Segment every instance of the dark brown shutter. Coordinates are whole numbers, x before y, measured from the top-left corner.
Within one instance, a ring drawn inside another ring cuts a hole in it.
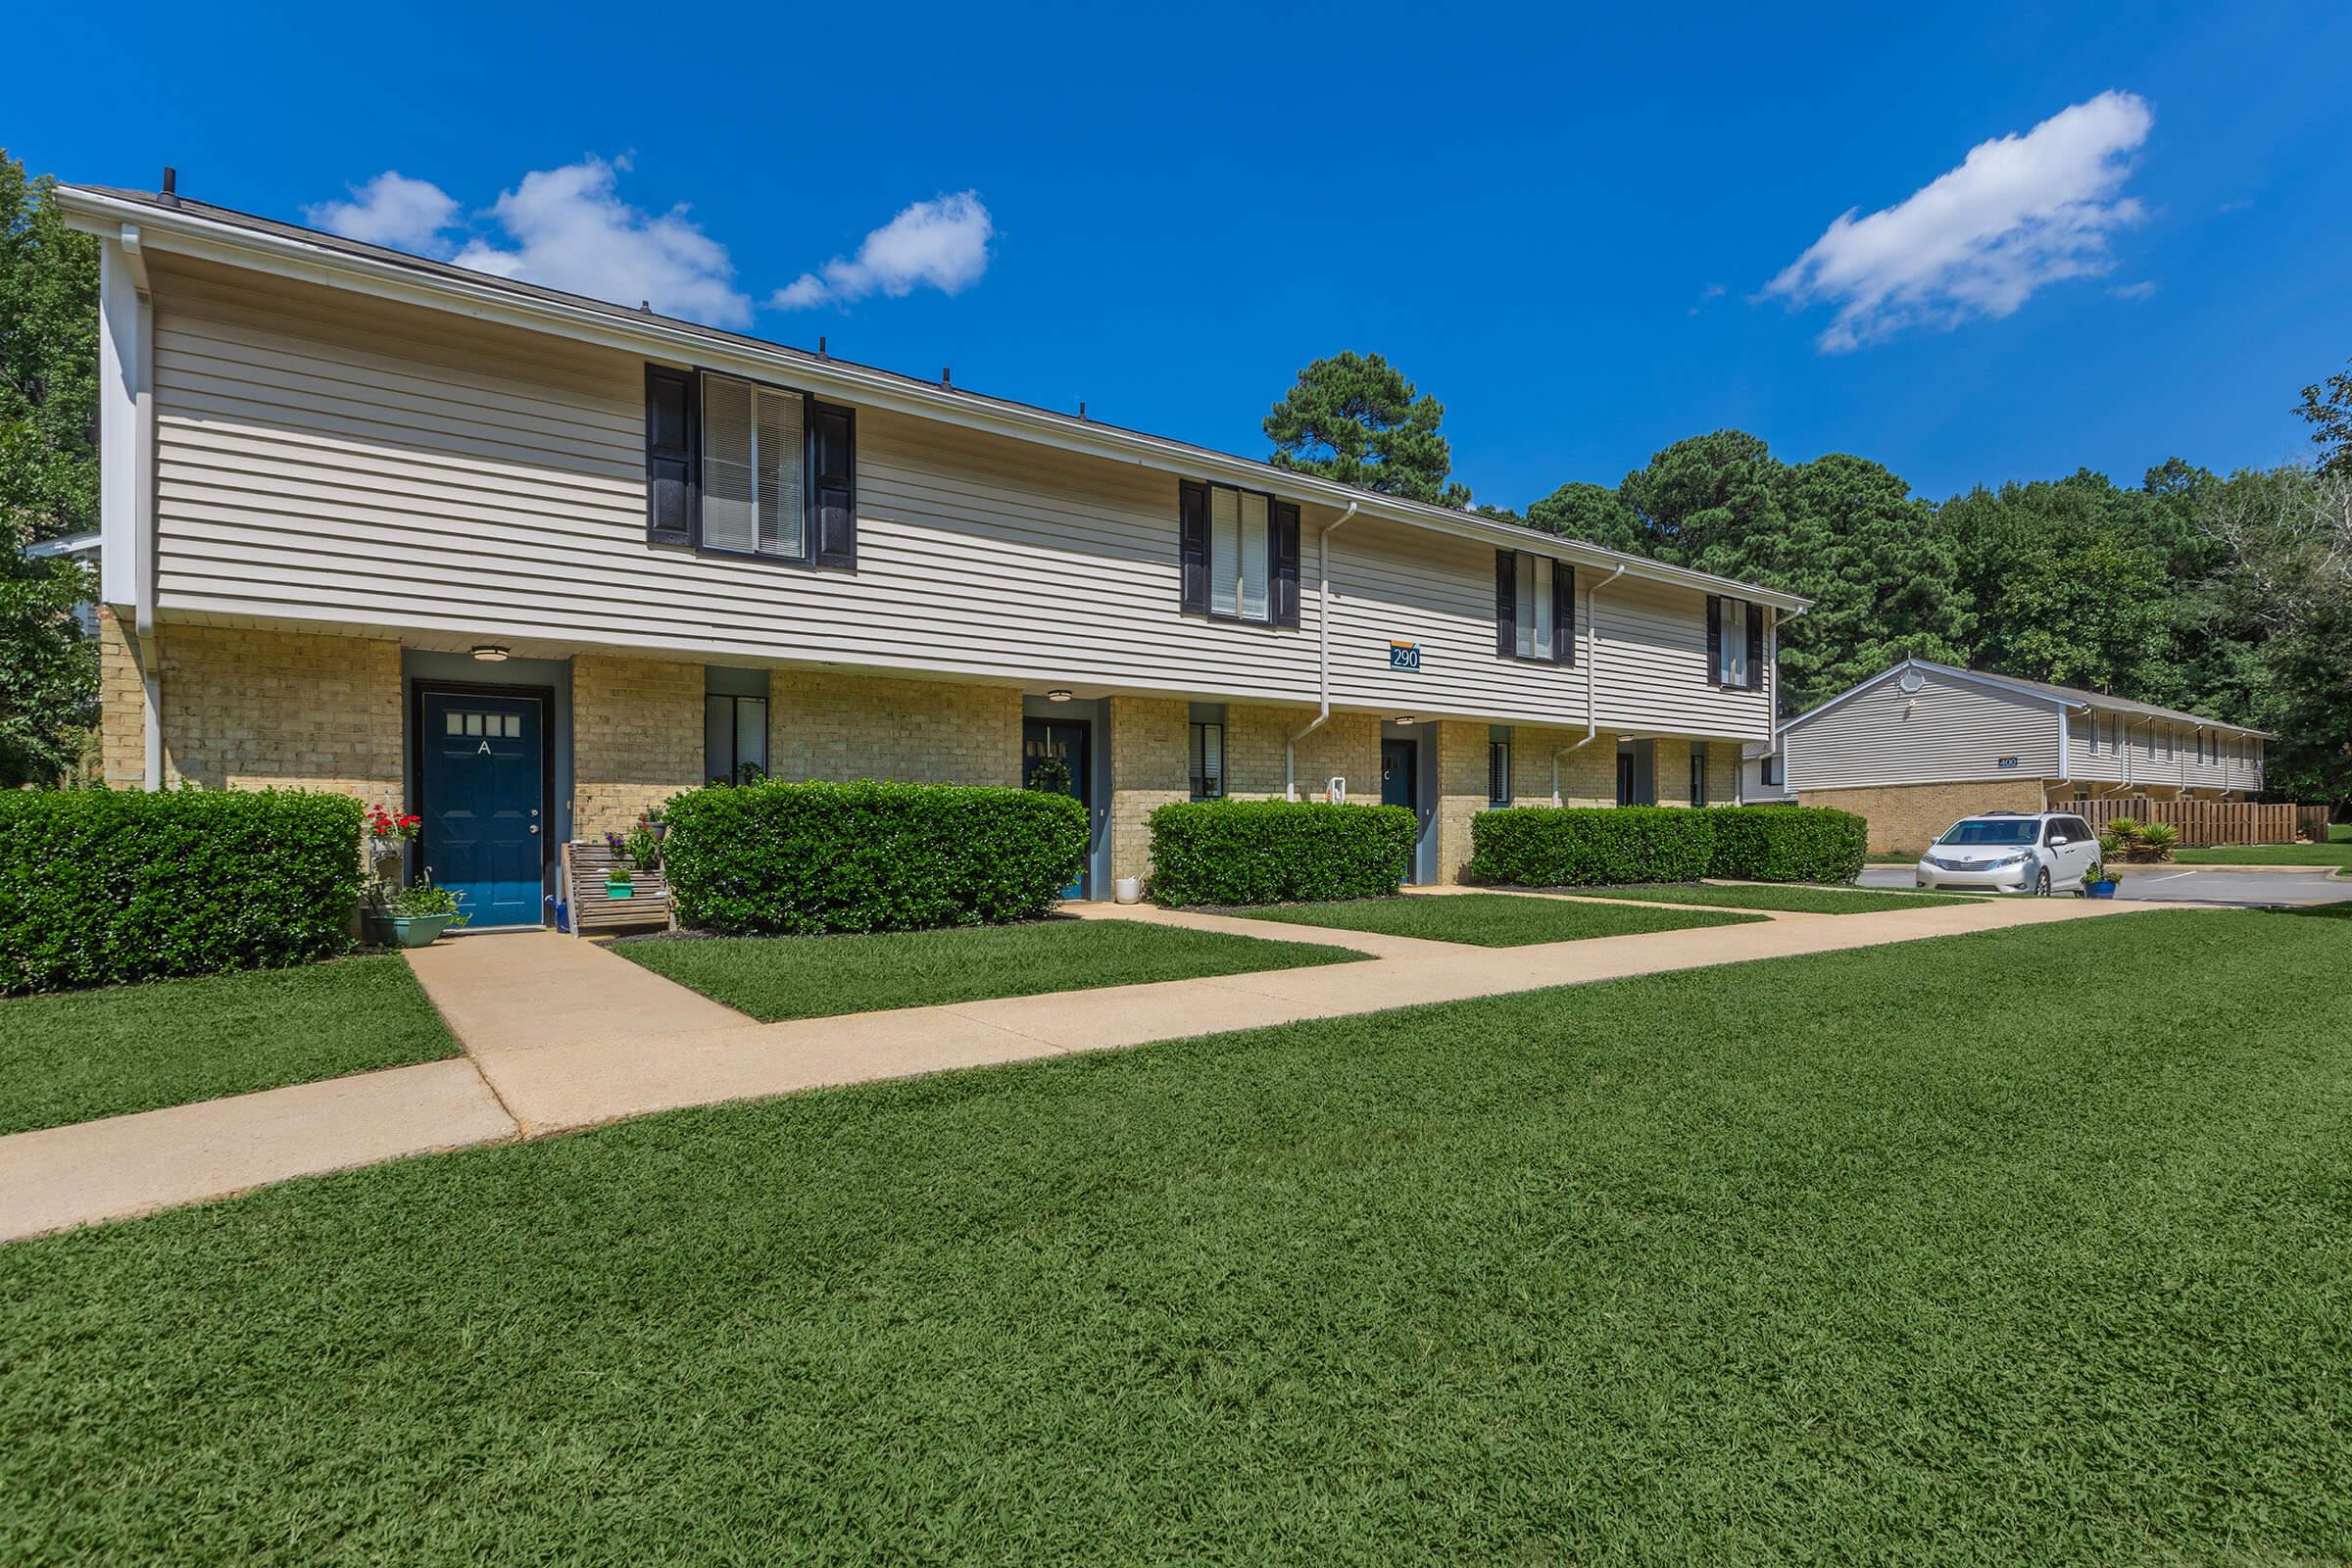
[[[1750,603],[1746,608],[1747,663],[1746,689],[1752,691],[1761,690],[1763,685],[1764,633],[1762,607]]]
[[[1180,611],[1184,613],[1206,613],[1208,606],[1208,501],[1206,484],[1195,481],[1181,481],[1179,544],[1180,571]]]
[[[811,402],[807,405],[808,470],[807,501],[813,564],[820,566],[850,567],[856,564],[855,414],[851,409]]]
[[[1719,683],[1722,667],[1722,600],[1715,596],[1708,596],[1706,603],[1707,628],[1706,648],[1707,664],[1706,679],[1709,684]]]
[[[1269,534],[1272,623],[1293,628],[1300,625],[1300,510],[1296,504],[1274,501],[1269,506]]]
[[[1496,652],[1502,657],[1512,657],[1516,651],[1515,606],[1516,602],[1516,552],[1497,549],[1495,562]]]
[[[1577,661],[1575,611],[1575,567],[1567,563],[1555,561],[1553,574],[1554,662],[1573,665]]]
[[[651,544],[692,546],[699,513],[699,483],[697,442],[699,422],[694,371],[650,365],[646,366],[647,540]]]

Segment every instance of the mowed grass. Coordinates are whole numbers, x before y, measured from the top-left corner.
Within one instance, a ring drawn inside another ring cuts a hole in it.
[[[1235,914],[1274,923],[1292,923],[1489,947],[1508,947],[1741,923],[1757,917],[1582,906],[1510,894],[1462,894],[1311,903],[1231,910]]]
[[[2340,1561],[2352,1537],[2352,1070],[2333,975],[2352,955],[2345,921],[2232,911],[2151,913],[1658,976],[714,1108],[315,1180],[220,1205],[0,1249],[0,1552],[8,1560],[759,1561],[2071,1564]]]
[[[1648,884],[1618,887],[1565,888],[1550,891],[1582,897],[1631,900],[1683,906],[1833,914],[1879,912],[1933,905],[1982,904],[1983,899],[1901,890],[1845,888],[1808,885],[1702,884]]]
[[[760,1020],[768,1021],[1361,960],[1364,955],[1334,947],[1246,937],[1119,920],[1061,917],[1028,924],[857,936],[645,939],[614,943],[613,952]]]
[[[0,1135],[457,1055],[461,1050],[401,956],[377,954],[289,969],[222,975],[0,1001]]]

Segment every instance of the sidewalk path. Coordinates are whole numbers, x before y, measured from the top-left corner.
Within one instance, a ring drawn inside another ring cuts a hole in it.
[[[1142,907],[1072,906],[1081,918],[1129,919],[1355,948],[1378,956],[1357,963],[1127,986],[760,1024],[592,944],[550,933],[481,934],[410,953],[419,981],[468,1050],[466,1057],[0,1138],[0,1241],[232,1195],[259,1185],[414,1154],[567,1131],[653,1111],[1298,1021],[1661,972],[2147,910],[2152,903],[2013,900],[1493,949]]]

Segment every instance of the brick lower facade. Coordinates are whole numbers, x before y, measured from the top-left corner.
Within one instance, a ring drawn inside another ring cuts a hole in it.
[[[1111,697],[1105,704],[1110,744],[1111,799],[1108,807],[1112,879],[1150,876],[1152,857],[1150,816],[1159,806],[1190,799],[1190,708],[1185,701],[1172,699]]]
[[[1443,885],[1457,885],[1472,854],[1472,822],[1478,813],[1491,808],[1489,770],[1490,726],[1483,723],[1446,720],[1425,727],[1438,748],[1436,821],[1437,847],[1437,881]]]
[[[1993,810],[2037,811],[2045,808],[2045,784],[2040,778],[2018,778],[1800,791],[1797,802],[1802,806],[1835,808],[1863,815],[1869,823],[1868,852],[1875,855],[1922,854],[1935,837],[1962,816]]]
[[[154,644],[161,689],[165,788],[187,782],[206,789],[299,788],[325,790],[394,806],[403,800],[405,744],[399,643],[387,640],[253,629],[172,624],[159,628]],[[110,609],[101,612],[101,749],[106,781],[121,789],[145,787],[145,694],[139,649]]]
[[[591,841],[610,831],[626,832],[642,814],[680,791],[704,784],[704,669],[699,663],[582,654],[572,661],[573,834]]]
[[[948,784],[1008,786],[1019,783],[1022,714],[1021,695],[1016,689],[818,671],[775,670],[769,681],[769,774],[776,778],[840,780],[882,779]]]
[[[1345,778],[1348,800],[1377,802],[1380,782],[1380,729],[1377,714],[1333,712],[1325,723],[1295,744],[1296,786],[1300,799],[1319,799],[1332,777]],[[1285,744],[1316,718],[1315,708],[1246,707],[1230,705],[1226,713],[1227,794],[1234,797],[1282,798],[1286,789]]]

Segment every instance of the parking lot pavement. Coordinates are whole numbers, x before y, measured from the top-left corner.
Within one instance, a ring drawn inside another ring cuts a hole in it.
[[[2130,866],[2116,893],[2119,900],[2147,900],[2253,906],[2275,905],[2315,905],[2352,900],[2352,878],[2334,877],[2327,867],[2253,871],[2156,864]],[[1874,866],[1865,868],[1859,884],[1866,887],[1909,888],[1915,885],[1914,873],[1909,867]]]

